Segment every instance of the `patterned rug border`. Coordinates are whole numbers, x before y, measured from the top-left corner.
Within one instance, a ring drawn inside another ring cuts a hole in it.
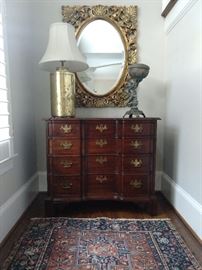
[[[114,221],[112,220],[121,221],[166,221],[176,238],[187,253],[192,261],[194,266],[197,270],[202,270],[202,268],[199,262],[194,255],[179,232],[177,230],[175,226],[172,222],[170,218],[143,218],[136,219],[138,218],[115,218],[101,217],[89,218],[85,218],[57,217],[50,217],[46,218],[38,217],[34,217],[36,218],[31,218],[29,224],[26,226],[14,245],[14,246],[10,252],[9,255],[3,264],[2,269],[3,270],[8,270],[8,267],[16,253],[23,240],[23,238],[27,231],[32,227],[36,220],[37,221],[43,221],[48,220],[46,221],[53,220],[51,221],[57,220],[55,221],[69,220],[67,219],[74,220],[86,220],[84,221],[91,220],[105,220]]]

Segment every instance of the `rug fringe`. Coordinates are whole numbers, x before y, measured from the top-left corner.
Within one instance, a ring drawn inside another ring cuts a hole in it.
[[[33,220],[41,220],[45,219],[49,220],[60,219],[64,219],[85,220],[105,219],[108,220],[121,220],[125,221],[123,220],[129,221],[127,220],[135,221],[133,220],[146,221],[150,221],[154,220],[153,221],[157,220],[161,221],[166,220],[164,221],[169,221],[172,219],[168,218],[116,218],[102,217],[88,218],[80,217],[74,218],[76,217],[66,217],[60,216],[62,217],[35,217],[30,219]]]

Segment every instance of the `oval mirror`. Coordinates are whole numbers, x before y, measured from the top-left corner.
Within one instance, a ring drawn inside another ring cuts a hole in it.
[[[106,95],[114,89],[119,82],[122,75],[125,64],[125,48],[119,31],[109,22],[105,20],[101,19],[96,19],[85,25],[77,36],[78,40],[78,45],[82,53],[86,58],[89,68],[87,71],[77,73],[77,77],[79,81],[87,91],[91,94],[98,96],[102,96]]]
[[[75,27],[77,40],[80,48],[85,56],[90,67],[87,71],[76,75],[76,81],[75,90],[77,107],[120,107],[127,106],[129,96],[126,87],[129,77],[128,70],[128,66],[137,62],[137,44],[136,40],[137,34],[137,6],[118,6],[114,5],[110,6],[100,5],[90,6],[86,5],[82,6],[66,6],[62,6],[63,21],[71,24]]]

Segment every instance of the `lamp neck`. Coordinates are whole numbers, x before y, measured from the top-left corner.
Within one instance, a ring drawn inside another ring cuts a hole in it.
[[[57,72],[58,70],[65,71],[63,70],[67,71],[69,70],[65,67],[64,63],[65,65],[65,61],[60,61],[61,64],[60,67],[56,68]]]
[[[61,61],[61,68],[64,69],[64,65],[65,61]]]

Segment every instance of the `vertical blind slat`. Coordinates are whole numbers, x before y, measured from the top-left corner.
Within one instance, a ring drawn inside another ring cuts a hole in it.
[[[7,101],[8,99],[8,95],[7,90],[4,90],[0,89],[0,101]]]

